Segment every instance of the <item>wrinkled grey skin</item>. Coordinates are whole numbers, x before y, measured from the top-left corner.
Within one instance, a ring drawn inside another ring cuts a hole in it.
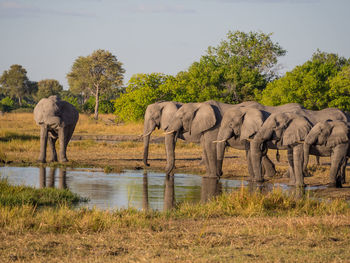
[[[306,172],[309,156],[309,154],[320,156],[331,156],[330,181],[329,186],[334,187],[342,187],[342,183],[345,183],[345,169],[348,157],[350,157],[350,130],[347,123],[343,121],[323,121],[325,122],[320,122],[315,125],[308,134],[305,139],[304,146],[304,173]]]
[[[74,106],[56,96],[51,96],[48,98],[42,98],[34,108],[34,118],[37,124],[41,127],[40,136],[40,155],[38,161],[42,163],[46,163],[46,154],[47,143],[48,141],[51,149],[51,161],[57,162],[57,153],[55,147],[56,140],[59,139],[60,149],[59,157],[61,162],[67,162],[66,150],[73,133],[80,114],[78,112]]]
[[[319,122],[327,120],[341,120],[346,121],[346,117],[344,113],[337,109],[329,108],[320,111],[300,110],[296,111],[293,113],[276,113],[268,117],[250,144],[251,148],[251,154],[253,170],[254,174],[258,180],[263,180],[262,174],[261,161],[263,151],[265,147],[279,149],[288,149],[288,156],[290,180],[289,184],[294,184],[297,186],[304,186],[303,176],[303,160],[304,156],[303,151],[303,142],[305,139],[312,126]]]
[[[220,177],[221,175],[222,160],[217,161],[216,144],[212,142],[216,140],[222,118],[222,117],[226,111],[232,108],[247,107],[256,107],[261,104],[254,102],[245,102],[240,104],[234,105],[222,103],[211,100],[201,103],[189,103],[185,104],[177,111],[168,128],[168,131],[165,138],[168,150],[167,154],[170,161],[169,161],[166,172],[169,173],[173,170],[174,166],[175,152],[174,154],[176,138],[179,134],[183,134],[184,137],[189,136],[194,137],[199,139],[203,150],[203,158],[206,166],[207,176],[210,177]],[[245,150],[245,144],[233,138],[228,141],[229,145],[235,148]]]
[[[217,137],[217,156],[218,160],[223,160],[226,144],[229,139],[234,138],[246,144],[248,168],[248,171],[250,175],[251,181],[260,181],[260,178],[255,178],[251,162],[251,158],[250,145],[249,141],[253,139],[256,134],[270,114],[276,112],[286,112],[302,110],[301,104],[291,103],[280,106],[273,107],[269,106],[258,105],[254,107],[243,107],[230,109],[224,114]],[[265,153],[262,157],[263,167],[269,165],[266,161],[267,157]],[[273,174],[269,176],[275,175]]]
[[[250,142],[252,166],[257,181],[263,181],[261,166],[261,159],[263,155],[263,151],[268,143],[268,148],[283,149],[288,150],[288,161],[291,168],[290,175],[290,184],[294,184],[297,186],[304,186],[303,175],[303,141],[308,133],[311,129],[312,125],[308,119],[303,116],[293,112],[289,112],[285,113],[278,113],[272,114],[268,117],[259,130],[252,141]]]
[[[148,105],[145,113],[144,120],[144,130],[143,134],[144,148],[143,161],[146,166],[149,166],[148,162],[148,158],[149,148],[150,137],[152,133],[156,128],[161,129],[165,131],[169,125],[171,119],[175,114],[178,109],[182,106],[182,103],[175,102],[171,101],[165,101],[163,102],[158,102]]]

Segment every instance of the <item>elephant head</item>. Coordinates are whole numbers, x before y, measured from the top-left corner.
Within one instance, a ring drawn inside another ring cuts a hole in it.
[[[45,98],[41,99],[34,109],[34,118],[37,124],[40,125],[45,125],[50,128],[56,128],[61,125],[61,115],[60,108],[61,101],[59,97],[57,96],[50,96],[49,98]]]
[[[150,166],[147,162],[148,158],[149,146],[150,137],[152,132],[157,128],[164,130],[166,130],[168,127],[171,119],[182,104],[170,101],[165,102],[159,102],[148,105],[145,113],[144,122],[144,130],[143,134],[144,148],[144,152],[143,161],[146,166]]]
[[[306,171],[307,165],[308,163],[310,147],[313,145],[318,145],[333,148],[337,145],[349,142],[349,129],[347,125],[344,121],[324,121],[322,122],[318,122],[310,131],[307,135],[305,139],[304,146],[304,171]]]
[[[233,137],[237,138],[242,141],[243,140],[250,140],[258,131],[262,125],[264,121],[264,116],[261,110],[253,108],[243,107],[238,108],[233,108],[225,112],[222,119],[218,134],[217,141],[217,156],[218,160],[222,160],[224,155],[225,143],[228,140]]]
[[[218,115],[216,112],[215,106],[205,102],[203,103],[188,103],[184,105],[177,111],[175,115],[172,119],[170,124],[168,128],[168,133],[172,133],[181,131],[186,132],[192,135],[198,135],[207,130],[208,130],[216,125],[218,119]]]
[[[285,113],[276,113],[269,116],[259,130],[252,141],[250,142],[252,163],[253,169],[257,180],[262,180],[262,172],[261,161],[266,142],[271,142],[279,149],[287,148],[300,143],[305,140],[308,133],[311,129],[312,125],[308,119],[303,116],[296,113],[290,112]]]

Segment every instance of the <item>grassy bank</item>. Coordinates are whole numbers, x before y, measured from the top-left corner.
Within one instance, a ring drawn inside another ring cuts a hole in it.
[[[349,204],[341,200],[335,200],[325,203],[306,198],[300,199],[288,196],[277,190],[264,196],[257,192],[251,193],[243,189],[239,192],[223,195],[212,200],[205,204],[181,204],[176,209],[165,212],[127,210],[107,211],[79,209],[74,211],[66,206],[50,207],[41,210],[32,205],[8,206],[0,205],[0,261],[47,262],[168,262],[244,262],[250,261],[269,262],[342,262],[350,259],[349,243],[350,237],[349,219],[350,213]]]
[[[14,186],[10,185],[6,179],[0,179],[0,206],[7,206],[11,207],[21,205],[31,205],[36,207],[45,206],[52,206],[60,204],[69,205],[83,201],[88,201],[81,198],[67,189],[46,188],[40,189],[36,189],[31,187],[23,186]]]

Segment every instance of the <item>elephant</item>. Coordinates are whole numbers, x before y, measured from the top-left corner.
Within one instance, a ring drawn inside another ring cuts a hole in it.
[[[167,159],[168,161],[166,171],[167,175],[173,170],[175,157],[175,143],[179,133],[183,136],[191,136],[199,140],[202,146],[203,152],[203,158],[206,165],[207,177],[220,177],[222,173],[221,169],[222,165],[222,161],[218,161],[216,155],[216,146],[213,142],[217,139],[218,132],[222,118],[225,112],[232,108],[249,107],[259,107],[262,105],[253,101],[247,101],[237,105],[227,104],[211,100],[200,103],[188,103],[183,105],[176,113],[171,121],[166,133],[165,137],[167,148]],[[238,149],[245,150],[245,144],[234,138],[233,138],[228,141],[230,146]]]
[[[171,119],[179,108],[183,105],[181,103],[170,101],[161,101],[163,102],[158,102],[148,105],[145,112],[144,123],[144,130],[143,135],[144,147],[143,162],[145,166],[149,166],[148,162],[148,158],[149,148],[150,137],[152,133],[156,128],[161,129],[165,131],[169,125]]]
[[[40,127],[40,155],[38,161],[42,163],[46,163],[46,154],[47,142],[48,140],[51,150],[51,161],[56,162],[57,160],[57,154],[55,146],[56,140],[59,139],[60,149],[60,162],[68,162],[66,154],[67,146],[71,138],[78,120],[79,118],[79,114],[75,107],[69,103],[60,99],[58,96],[50,96],[50,97],[41,99],[35,107],[34,110],[34,120]]]
[[[307,135],[304,142],[304,171],[306,173],[309,156],[309,154],[320,156],[330,156],[331,158],[330,179],[329,186],[334,187],[342,187],[342,183],[345,183],[345,169],[348,157],[350,157],[350,129],[347,122],[342,121],[324,121],[316,124]]]
[[[302,108],[298,103],[291,103],[275,107],[260,105],[256,107],[247,107],[233,108],[225,112],[219,130],[216,143],[217,143],[217,156],[219,163],[223,161],[226,144],[228,140],[234,137],[246,145],[246,149],[249,175],[250,175],[251,181],[255,181],[254,171],[252,170],[249,141],[253,138],[270,114],[274,112],[285,112],[301,110]],[[265,154],[262,158],[263,167],[268,167],[269,163]]]
[[[251,149],[251,158],[253,171],[257,181],[263,181],[261,165],[261,158],[266,147],[277,149],[288,149],[288,158],[290,179],[289,183],[298,186],[304,186],[303,179],[303,142],[307,134],[316,123],[328,120],[338,120],[347,121],[347,116],[340,110],[333,108],[328,108],[320,111],[314,111],[302,109],[287,113],[276,113],[269,116],[266,120],[263,125],[250,143]]]
[[[251,160],[254,174],[257,181],[263,181],[262,171],[261,170],[261,160],[267,147],[274,149],[283,149],[288,150],[288,160],[290,168],[290,184],[294,184],[297,186],[304,186],[303,175],[303,141],[312,127],[312,123],[305,117],[295,112],[284,112],[280,113],[275,113],[270,115],[265,121],[254,137],[250,142],[251,154]]]

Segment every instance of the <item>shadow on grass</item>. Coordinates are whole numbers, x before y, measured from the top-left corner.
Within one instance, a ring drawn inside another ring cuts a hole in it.
[[[20,140],[24,141],[33,140],[39,140],[40,138],[39,136],[29,135],[13,133],[6,133],[5,136],[0,136],[0,142],[7,142],[13,140]]]

